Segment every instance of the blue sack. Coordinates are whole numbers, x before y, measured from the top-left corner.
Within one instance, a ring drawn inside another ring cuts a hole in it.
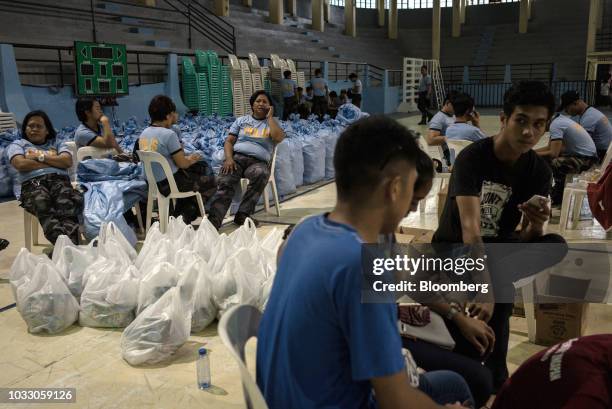
[[[300,139],[296,137],[286,139],[290,149],[291,156],[291,160],[293,179],[296,187],[302,186],[304,183],[304,161],[302,143]]]
[[[325,179],[333,179],[335,176],[335,170],[333,162],[335,149],[339,136],[339,134],[335,132],[331,130],[320,131],[325,141],[326,152],[325,155]]]
[[[296,185],[294,181],[292,164],[291,159],[291,149],[288,141],[286,139],[276,146],[276,154],[275,171],[274,173],[278,194],[282,196],[296,192]]]
[[[323,139],[316,136],[312,136],[308,137],[304,137],[302,146],[303,150],[304,164],[304,184],[313,184],[323,179],[325,175],[325,157],[326,151],[325,142]]]

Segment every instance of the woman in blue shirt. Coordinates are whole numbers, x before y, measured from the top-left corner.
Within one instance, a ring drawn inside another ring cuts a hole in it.
[[[34,111],[27,114],[23,121],[21,134],[23,138],[10,144],[8,148],[8,157],[11,164],[19,173],[19,179],[21,183],[21,206],[28,212],[36,216],[42,225],[45,236],[53,245],[60,235],[67,235],[74,243],[78,244],[79,217],[83,207],[83,197],[81,193],[73,189],[67,171],[72,165],[72,156],[70,151],[64,143],[60,143],[56,138],[56,133],[46,113],[42,111]]]

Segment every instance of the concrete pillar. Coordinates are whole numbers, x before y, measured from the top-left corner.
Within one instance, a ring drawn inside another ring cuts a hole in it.
[[[344,33],[349,36],[356,37],[356,4],[355,0],[345,0],[345,29]]]
[[[388,22],[389,20],[388,31],[388,39],[398,39],[398,15],[397,0],[389,0],[389,17]]]
[[[465,24],[466,18],[466,13],[467,1],[469,0],[460,0],[461,8],[461,24]]]
[[[324,21],[328,23],[329,21],[330,23],[331,16],[331,12],[329,0],[324,0],[324,6],[323,4],[324,12]]]
[[[531,20],[532,16],[532,8],[533,0],[528,0],[528,20]]]
[[[599,6],[598,9],[597,26],[597,30],[600,31],[601,31],[603,27],[604,13],[604,5],[603,0],[600,0]]]
[[[282,24],[284,17],[284,0],[269,0],[269,18],[271,23],[276,24]]]
[[[26,114],[31,111],[21,85],[16,62],[13,45],[7,44],[0,44],[0,108],[6,112],[12,112],[15,116],[17,123],[21,123]]]
[[[224,17],[229,15],[229,0],[214,0],[214,11],[217,16],[221,16]]]
[[[440,60],[440,39],[441,17],[441,9],[440,0],[433,0],[433,7],[432,38],[432,59]]]
[[[587,45],[586,49],[587,55],[591,53],[596,51],[596,41],[597,25],[597,21],[601,4],[600,0],[590,0],[590,5],[588,25],[587,40]]]
[[[253,6],[252,0],[242,0],[242,3],[244,6],[251,7]]]
[[[164,92],[167,96],[171,97],[177,108],[177,113],[184,114],[189,110],[182,101],[179,82],[179,67],[177,54],[170,53],[172,54],[168,54],[166,63],[167,65],[167,74]]]
[[[520,5],[519,28],[519,33],[523,34],[527,33],[528,27],[529,2],[529,0],[520,0]]]
[[[297,16],[297,0],[288,0],[288,8],[287,12],[292,16]]]
[[[452,37],[461,37],[461,6],[462,0],[453,0],[452,9]]]
[[[378,13],[378,26],[380,27],[384,27],[385,23],[385,0],[376,0],[377,9]]]
[[[312,30],[323,32],[325,24],[324,21],[324,0],[312,0]]]

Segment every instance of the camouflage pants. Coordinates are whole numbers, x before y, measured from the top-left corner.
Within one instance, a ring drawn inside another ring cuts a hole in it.
[[[561,156],[552,160],[550,164],[553,174],[554,184],[551,195],[552,204],[554,205],[561,204],[567,175],[572,174],[577,174],[587,170],[596,163],[597,159],[595,158],[568,156]]]
[[[179,169],[174,175],[178,190],[182,192],[190,192],[188,191],[200,192],[205,204],[209,198],[213,196],[216,190],[215,178],[208,169],[205,163],[198,162],[186,169]],[[177,217],[182,216],[185,223],[189,224],[200,216],[200,210],[195,197],[188,197],[190,198],[177,199],[176,207],[171,206],[170,215]],[[161,193],[166,196],[171,193],[167,179],[158,183],[158,188]]]
[[[77,245],[79,241],[79,217],[82,213],[83,207],[83,194],[73,189],[68,176],[56,174],[49,174],[25,181],[22,185],[20,201],[24,209],[37,217],[43,229],[45,237],[54,245],[59,235],[67,235]]]
[[[209,212],[209,219],[214,226],[218,229],[220,227],[234,196],[237,184],[239,183],[241,178],[247,178],[249,182],[247,189],[243,197],[239,207],[238,212],[250,215],[254,212],[257,203],[267,183],[270,176],[270,171],[268,163],[255,158],[237,153],[235,153],[233,158],[236,165],[236,170],[230,174],[220,175],[218,183],[217,191],[212,200]]]

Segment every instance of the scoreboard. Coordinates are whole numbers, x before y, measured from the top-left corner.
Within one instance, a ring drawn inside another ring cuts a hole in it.
[[[98,43],[93,43],[76,41],[74,46],[76,85],[76,92],[78,96],[115,96],[128,95],[129,91],[128,76],[127,54],[125,45]]]

